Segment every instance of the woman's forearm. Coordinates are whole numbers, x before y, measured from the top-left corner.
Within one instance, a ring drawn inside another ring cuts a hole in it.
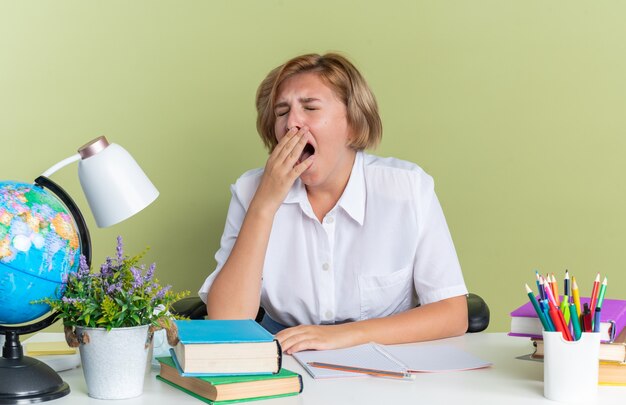
[[[231,319],[254,318],[258,310],[260,299],[261,282],[264,262],[274,214],[270,211],[266,211],[256,208],[251,204],[231,253],[220,272],[216,277],[208,293],[207,300],[207,312],[209,319]]]
[[[351,325],[356,335],[361,337],[359,344],[374,341],[384,344],[394,344],[433,340],[461,335],[467,331],[468,320],[467,311],[467,297],[459,296],[415,308],[402,313],[387,317],[356,322]]]

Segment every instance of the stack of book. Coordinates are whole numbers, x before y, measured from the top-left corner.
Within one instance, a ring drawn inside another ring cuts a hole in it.
[[[157,378],[205,402],[217,404],[223,401],[242,401],[296,395],[303,390],[301,375],[281,367],[282,353],[280,346],[273,336],[253,320],[186,320],[176,322],[180,342],[171,351],[171,357],[157,358],[161,366],[160,372]]]
[[[601,315],[601,325],[600,329],[601,341],[599,360],[599,385],[626,385],[626,300],[605,299]],[[543,359],[542,325],[531,303],[528,302],[511,312],[511,329],[509,335],[516,336],[529,337],[534,349],[531,357],[537,359]],[[581,298],[581,302],[587,302],[587,298]]]

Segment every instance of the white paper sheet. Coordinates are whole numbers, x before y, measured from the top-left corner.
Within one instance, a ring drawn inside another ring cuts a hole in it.
[[[482,360],[469,353],[450,345],[430,345],[426,344],[412,345],[381,345],[370,343],[349,348],[333,350],[317,351],[307,351],[295,353],[293,357],[302,365],[313,378],[331,378],[364,376],[364,374],[334,370],[309,366],[308,362],[318,362],[396,372],[438,372],[466,370],[487,367],[492,364]]]

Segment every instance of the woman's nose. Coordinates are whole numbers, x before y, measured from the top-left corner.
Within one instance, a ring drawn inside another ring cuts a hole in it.
[[[287,129],[290,129],[294,127],[300,128],[305,125],[303,125],[302,118],[298,112],[296,111],[290,111],[289,114],[287,121]]]

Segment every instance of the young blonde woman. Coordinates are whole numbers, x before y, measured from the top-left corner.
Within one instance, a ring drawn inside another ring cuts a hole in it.
[[[275,334],[286,354],[303,350],[341,348],[372,341],[389,344],[430,340],[463,334],[467,328],[467,291],[452,240],[430,176],[415,164],[391,158],[380,158],[363,152],[379,144],[382,134],[382,126],[374,96],[358,70],[343,55],[332,54],[309,54],[296,57],[272,70],[261,84],[257,93],[257,129],[270,153],[265,168],[250,171],[242,175],[231,188],[232,196],[220,249],[216,254],[217,267],[201,287],[200,294],[212,319],[254,318],[260,305],[267,311],[261,324]]]

